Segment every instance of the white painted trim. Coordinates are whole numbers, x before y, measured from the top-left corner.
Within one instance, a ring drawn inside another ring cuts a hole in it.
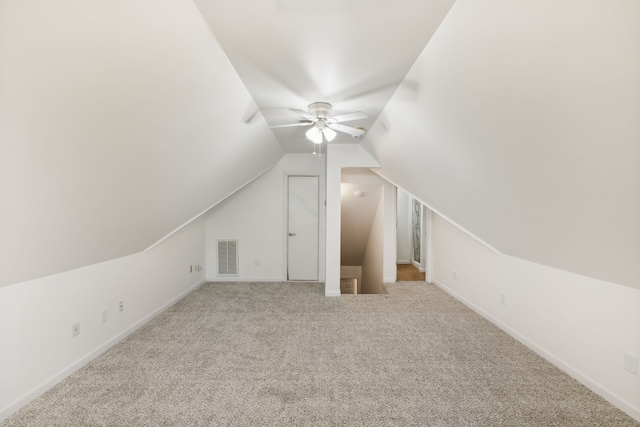
[[[385,182],[383,186],[384,205],[383,238],[384,243],[383,260],[383,283],[393,283],[397,282],[397,244],[398,240],[397,231],[397,213],[398,209],[397,204],[398,193],[398,188],[389,182]],[[384,277],[385,273],[388,277]],[[392,207],[389,209],[389,204]]]
[[[40,384],[11,403],[0,409],[0,423],[7,419],[16,412],[71,375],[102,354],[147,323],[159,314],[208,281],[204,279],[182,292],[123,331],[119,333],[65,368]]]
[[[388,181],[407,192],[410,196],[419,201],[430,210],[437,214],[439,216],[446,220],[477,241],[499,255],[504,255],[494,247],[454,221],[449,218],[449,217],[438,210],[433,208],[431,205],[416,197],[407,191],[401,186],[391,180],[374,168],[369,169],[384,179]]]
[[[314,177],[318,178],[318,257],[317,262],[318,268],[317,277],[317,281],[323,281],[323,276],[324,266],[322,260],[324,249],[323,245],[325,232],[324,228],[325,222],[325,214],[326,198],[324,188],[324,183],[321,174],[305,171],[300,172],[290,171],[284,171],[284,182],[283,186],[284,190],[283,225],[285,246],[283,244],[283,276],[288,280],[288,257],[289,241],[288,237],[289,211],[289,177]]]
[[[636,420],[640,422],[640,407],[636,406],[632,403],[622,398],[590,377],[528,338],[496,318],[437,280],[434,280],[433,283],[440,288],[475,312],[489,321],[509,335],[554,365],[606,400]]]
[[[281,274],[284,281],[288,276],[288,208],[288,187],[289,175],[287,171],[283,171],[283,199],[282,215],[283,223],[282,230],[284,234],[283,238],[282,253],[282,269]]]
[[[341,296],[341,292],[339,290],[337,291],[333,291],[325,290],[325,296],[328,297],[337,297]]]
[[[165,236],[144,250],[143,252],[147,252],[149,251],[176,233],[197,219],[205,214],[212,209],[256,180],[265,174],[272,169],[279,163],[281,159],[278,160],[278,161],[257,175],[253,178],[246,182],[236,189],[225,196],[217,202],[207,208],[175,229]]]
[[[398,260],[397,259],[396,264],[410,264],[410,261],[408,260]]]
[[[427,254],[425,262],[426,262],[426,276],[425,280],[429,283],[433,281],[434,277],[434,273],[433,242],[432,232],[433,228],[433,211],[425,206],[426,220],[426,252]]]
[[[232,277],[226,276],[228,277],[217,277],[207,278],[207,282],[284,282],[288,281],[282,277]]]
[[[405,233],[406,243],[409,245],[404,247],[408,251],[408,264],[411,264],[411,260],[413,252],[412,241],[412,196],[404,190],[402,190],[407,196],[405,206],[405,218],[406,224]]]
[[[420,260],[421,268],[419,269],[421,273],[425,273],[428,262],[428,255],[427,234],[427,212],[431,211],[422,203],[420,213],[420,222],[421,226],[420,233],[421,250]]]
[[[414,260],[412,260],[410,261],[411,265],[412,265],[417,268],[420,272],[424,272],[424,270],[420,263]]]

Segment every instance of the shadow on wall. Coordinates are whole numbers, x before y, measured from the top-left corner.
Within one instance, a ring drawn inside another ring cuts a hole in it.
[[[343,170],[341,209],[341,294],[373,294],[386,293],[383,286],[384,211],[383,206],[383,186],[380,178],[368,169],[347,169]]]

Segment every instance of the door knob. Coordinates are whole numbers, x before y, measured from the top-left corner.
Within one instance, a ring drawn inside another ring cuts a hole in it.
[[[296,236],[296,234],[294,233],[288,233],[289,236]]]

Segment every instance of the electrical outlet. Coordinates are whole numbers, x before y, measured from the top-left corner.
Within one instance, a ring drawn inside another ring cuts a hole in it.
[[[456,281],[458,277],[457,271],[454,270],[453,273],[453,277]]]
[[[500,293],[500,302],[502,305],[506,305],[506,295],[504,293]]]
[[[72,324],[72,337],[75,337],[79,335],[80,333],[80,324],[79,322]]]
[[[107,310],[106,308],[101,311],[100,322],[101,323],[106,323],[108,319],[108,308]]]
[[[123,312],[124,310],[124,303],[125,302],[121,301],[119,303],[119,312]]]
[[[260,265],[260,261],[259,259],[255,259],[254,263],[256,267],[259,267]]]
[[[193,265],[190,265],[190,273],[194,272],[193,271]]]

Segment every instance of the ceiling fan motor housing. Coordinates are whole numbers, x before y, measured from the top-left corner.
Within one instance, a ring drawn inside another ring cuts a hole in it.
[[[324,119],[328,118],[332,110],[332,105],[328,103],[324,102],[314,102],[308,106],[309,115],[310,114],[320,119]]]

